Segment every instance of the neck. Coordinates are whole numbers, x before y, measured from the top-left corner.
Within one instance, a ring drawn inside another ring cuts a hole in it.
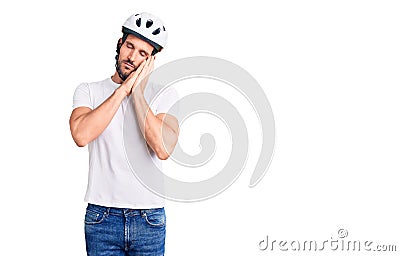
[[[111,76],[112,81],[118,84],[122,84],[123,81],[122,80],[119,75],[117,71],[116,71],[112,77]]]

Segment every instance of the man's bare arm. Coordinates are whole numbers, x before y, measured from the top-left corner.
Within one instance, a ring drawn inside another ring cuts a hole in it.
[[[173,116],[168,114],[162,113],[155,115],[149,107],[144,97],[144,91],[148,81],[148,75],[153,71],[155,56],[152,56],[144,62],[146,63],[137,81],[138,85],[134,87],[132,94],[134,101],[134,106],[140,129],[147,143],[156,154],[159,159],[166,160],[172,153],[177,143],[179,134],[179,124],[177,119]]]
[[[177,143],[179,134],[179,127],[177,119],[173,116],[165,113],[161,113],[155,116],[145,100],[143,94],[134,93],[134,103],[136,115],[138,119],[139,126],[144,137],[147,143],[150,147],[156,154],[158,158],[162,160],[166,160],[172,153],[174,148]]]
[[[145,64],[143,62],[136,71],[131,73],[131,75],[123,82],[119,88],[114,91],[114,93],[99,106],[93,110],[87,107],[79,107],[73,110],[70,119],[70,128],[73,139],[78,146],[82,147],[98,137],[107,127],[111,121],[125,97],[131,94],[133,86],[136,86],[136,81]]]
[[[122,101],[126,95],[122,90],[118,89],[106,100],[100,106],[93,110],[87,107],[79,107],[73,110],[69,121],[71,133],[73,138],[75,142],[79,147],[83,147],[93,140],[97,138],[106,128],[109,124],[117,111]]]

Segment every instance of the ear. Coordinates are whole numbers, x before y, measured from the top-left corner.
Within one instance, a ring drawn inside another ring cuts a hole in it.
[[[119,49],[122,45],[122,39],[121,37],[118,41],[118,44],[117,45]]]
[[[115,57],[118,62],[118,56],[120,52],[120,49],[122,45],[122,38],[120,38],[117,43],[116,52],[117,53],[116,57]]]

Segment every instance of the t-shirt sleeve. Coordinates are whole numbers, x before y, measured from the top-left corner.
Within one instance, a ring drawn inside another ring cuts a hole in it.
[[[179,112],[179,95],[175,88],[170,87],[164,92],[159,96],[159,100],[157,105],[156,108],[156,114],[163,113],[167,113],[172,115],[177,116]]]
[[[73,109],[77,108],[78,107],[88,107],[92,109],[94,108],[93,105],[90,95],[90,91],[89,84],[85,83],[81,83],[75,90],[75,92],[73,98]]]

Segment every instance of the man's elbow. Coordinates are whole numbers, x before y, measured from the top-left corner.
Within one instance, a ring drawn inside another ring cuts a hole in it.
[[[166,160],[168,159],[170,155],[165,151],[163,150],[159,150],[161,151],[156,152],[157,157],[161,160]]]
[[[80,140],[74,139],[75,144],[79,147],[85,147],[88,143],[82,140]]]
[[[80,141],[74,140],[76,145],[79,147],[84,147],[88,144],[87,143]]]
[[[169,158],[173,151],[175,147],[175,145],[165,148],[164,146],[158,147],[155,153],[160,160],[167,160]]]
[[[166,160],[169,158],[173,151],[177,143],[179,137],[175,136],[173,138],[173,141],[165,139],[162,139],[162,136],[159,140],[155,140],[159,142],[157,143],[152,144],[154,145],[153,150],[157,157],[161,160]]]
[[[89,142],[82,134],[78,133],[73,133],[72,136],[75,143],[78,147],[82,147],[86,146]]]

